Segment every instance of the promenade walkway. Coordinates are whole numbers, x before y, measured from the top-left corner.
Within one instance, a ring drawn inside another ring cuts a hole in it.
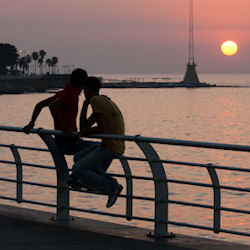
[[[81,218],[76,218],[69,222],[58,222],[49,219],[54,215],[50,213],[4,205],[0,205],[0,250],[26,250],[47,249],[64,250],[68,249],[73,250],[100,250],[123,250],[127,249],[160,250],[164,249],[175,250],[180,250],[197,249],[208,250],[213,249],[242,250],[250,249],[250,246],[231,243],[181,235],[177,235],[174,239],[160,239],[156,240],[152,238],[147,237],[148,230],[116,224]]]

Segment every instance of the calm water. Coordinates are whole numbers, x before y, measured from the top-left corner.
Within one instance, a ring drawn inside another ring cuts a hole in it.
[[[191,140],[237,144],[250,145],[250,129],[249,125],[250,109],[250,88],[218,88],[190,89],[181,88],[177,89],[104,89],[102,93],[108,95],[116,102],[123,112],[126,123],[126,135],[133,135],[140,134],[145,136]],[[205,163],[211,162],[223,165],[249,168],[250,153],[235,153],[227,151],[220,151],[200,149],[193,149],[165,146],[157,146],[156,148],[160,156],[164,159],[190,161]],[[29,121],[34,105],[39,101],[52,95],[44,93],[43,94],[5,95],[0,96],[0,125],[23,126]],[[211,210],[170,205],[170,220],[197,224],[201,225],[212,226],[213,213]],[[207,204],[212,204],[213,200],[212,189],[191,187],[183,185],[169,184],[170,199]],[[72,206],[104,211],[118,212],[125,211],[124,200],[120,198],[112,209],[105,209],[106,197],[97,196],[75,193],[71,193]],[[173,165],[164,165],[168,178],[209,183],[211,182],[206,171],[196,168]],[[0,143],[23,145],[28,146],[44,147],[43,143],[37,135],[26,135],[14,133],[6,133],[0,132]],[[171,226],[169,231],[186,234],[219,239],[250,244],[250,240],[246,237],[223,234],[215,235],[207,231]],[[242,215],[235,217],[234,213],[222,212],[222,227],[246,232],[250,232],[250,215]],[[222,206],[241,209],[249,209],[250,201],[250,195],[231,191],[222,191]],[[221,185],[244,187],[249,188],[249,180],[250,174],[225,171],[218,171]],[[45,202],[55,202],[55,192],[45,188],[38,188],[30,186],[24,186],[24,199],[41,200]],[[47,170],[38,170],[24,166],[24,180],[55,184],[55,174]],[[22,161],[48,165],[53,165],[51,158],[47,153],[33,153],[26,151],[21,151]],[[230,80],[240,85],[250,85],[250,75],[244,75],[238,76],[238,81],[231,76],[207,76],[203,75],[200,79],[212,83],[214,78],[218,81],[213,83],[224,82],[228,84]],[[134,216],[153,217],[154,213],[153,203],[149,202],[135,201],[134,208]],[[142,195],[153,197],[153,185],[149,182],[136,181],[134,188],[135,195]],[[54,127],[48,110],[43,110],[35,126],[51,129]],[[147,164],[137,163],[130,163],[133,175],[151,176]],[[1,176],[8,178],[15,178],[15,170],[13,166],[1,165]],[[15,196],[15,185],[3,183],[0,187],[1,194]],[[141,154],[136,146],[132,143],[127,143],[126,155],[133,156]],[[121,219],[82,214],[82,216],[121,223],[128,223]],[[122,173],[119,162],[114,162],[110,168],[110,172]],[[8,159],[13,158],[8,150],[0,148],[1,159]],[[130,224],[142,227],[152,228],[154,226],[150,223],[132,221]],[[67,157],[68,165],[72,164],[72,157]],[[47,208],[31,206],[34,208],[54,211]],[[22,203],[21,207],[32,207]],[[1,203],[14,204],[1,200]],[[80,96],[80,105],[84,97]],[[116,79],[122,75],[115,75]],[[77,212],[71,215],[79,215]],[[122,179],[118,181],[124,183]]]

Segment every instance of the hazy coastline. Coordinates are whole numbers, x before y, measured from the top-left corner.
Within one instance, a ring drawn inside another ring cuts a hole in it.
[[[216,87],[250,87],[250,75],[246,74],[246,75],[201,75],[201,82],[206,82],[199,85],[186,84],[182,82],[181,74],[170,75],[162,74],[96,74],[103,81],[103,88],[179,88]],[[52,91],[63,88],[69,79],[69,74],[61,74],[59,75],[31,76],[27,77],[14,76],[0,77],[0,94],[10,94],[37,93],[51,92]]]

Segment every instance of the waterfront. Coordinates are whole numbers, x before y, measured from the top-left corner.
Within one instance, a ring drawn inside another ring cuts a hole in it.
[[[245,86],[250,87],[250,74],[198,74],[200,82],[205,82],[212,85],[217,84],[215,85],[226,86],[224,85],[231,86]],[[147,81],[157,81],[178,82],[183,81],[184,74],[168,74],[161,73],[157,74],[92,74],[104,78],[102,79],[123,80],[128,80]]]
[[[124,114],[126,125],[126,134],[131,135],[140,134],[146,136],[192,140],[250,145],[250,134],[248,122],[250,113],[248,108],[250,104],[250,88],[238,88],[184,89],[106,89],[101,91],[117,102]],[[226,151],[197,150],[174,147],[157,147],[162,158],[174,160],[184,160],[189,159],[200,162],[213,162],[224,165],[249,168],[250,155],[246,153],[233,153]],[[36,102],[52,94],[43,94],[9,95],[3,95],[0,100],[1,114],[0,121],[1,125],[22,126],[29,120],[32,110]],[[188,201],[198,201],[206,204],[212,201],[212,191],[200,188],[192,188],[169,184],[170,198]],[[196,209],[184,208],[180,206],[170,205],[170,217],[182,221],[186,220],[199,222],[203,225],[211,225],[212,221],[211,211]],[[171,165],[165,167],[169,178],[174,178],[211,183],[205,172],[197,169]],[[34,145],[38,147],[45,147],[37,136],[10,133],[4,134],[0,132],[1,143],[14,143],[18,145]],[[174,227],[170,226],[170,231],[205,237],[217,238],[237,242],[249,242],[248,238],[223,234],[215,235],[206,231]],[[98,207],[105,211],[106,198],[74,193],[71,197],[77,205],[94,209]],[[249,207],[249,195],[242,195],[237,192],[223,192],[223,203],[230,207],[239,208]],[[223,213],[222,224],[238,230],[249,231],[250,218],[244,215],[244,220],[241,216],[234,218],[232,213]],[[222,184],[232,185],[249,188],[249,175],[244,174],[233,174],[229,172],[219,172]],[[26,169],[25,180],[43,179],[50,183],[55,184],[54,176],[45,174],[41,171]],[[54,201],[55,197],[45,189],[44,193],[40,194],[36,188],[26,187],[26,195],[36,199],[38,195],[46,201]],[[137,202],[135,206],[135,214],[149,216],[154,213],[152,204]],[[37,127],[52,128],[53,124],[48,110],[44,110],[38,120]],[[51,159],[42,155],[39,159],[35,154],[25,152],[22,156],[30,162],[34,162],[51,165]],[[152,197],[152,185],[144,186],[138,181],[135,187],[136,192]],[[132,165],[133,174],[139,173],[148,177],[150,173],[145,165]],[[138,151],[133,144],[127,144],[126,155],[135,155]],[[10,193],[15,190],[13,185],[1,185],[1,192]],[[10,167],[4,167],[1,174],[9,178],[15,175],[14,171],[10,173]],[[120,198],[112,211],[123,209],[124,201]],[[133,221],[129,224],[144,227],[152,227],[152,224]],[[115,161],[110,171],[121,171],[119,164]],[[11,157],[9,153],[1,150],[1,158]],[[104,217],[83,214],[83,216],[104,220]],[[124,224],[124,219],[106,219]],[[69,165],[72,158],[68,157]],[[82,95],[79,102],[83,101]],[[26,207],[31,205],[21,205]]]

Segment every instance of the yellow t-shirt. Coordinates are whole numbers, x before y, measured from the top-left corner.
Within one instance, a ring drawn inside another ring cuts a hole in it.
[[[98,95],[91,98],[90,102],[93,112],[93,113],[102,114],[104,115],[105,127],[105,134],[107,134],[124,135],[125,129],[124,120],[121,112],[115,103],[109,98],[105,96],[101,95]],[[116,153],[120,154],[124,153],[125,147],[124,141],[118,140],[107,139],[103,139],[102,141],[105,146],[112,151]]]

